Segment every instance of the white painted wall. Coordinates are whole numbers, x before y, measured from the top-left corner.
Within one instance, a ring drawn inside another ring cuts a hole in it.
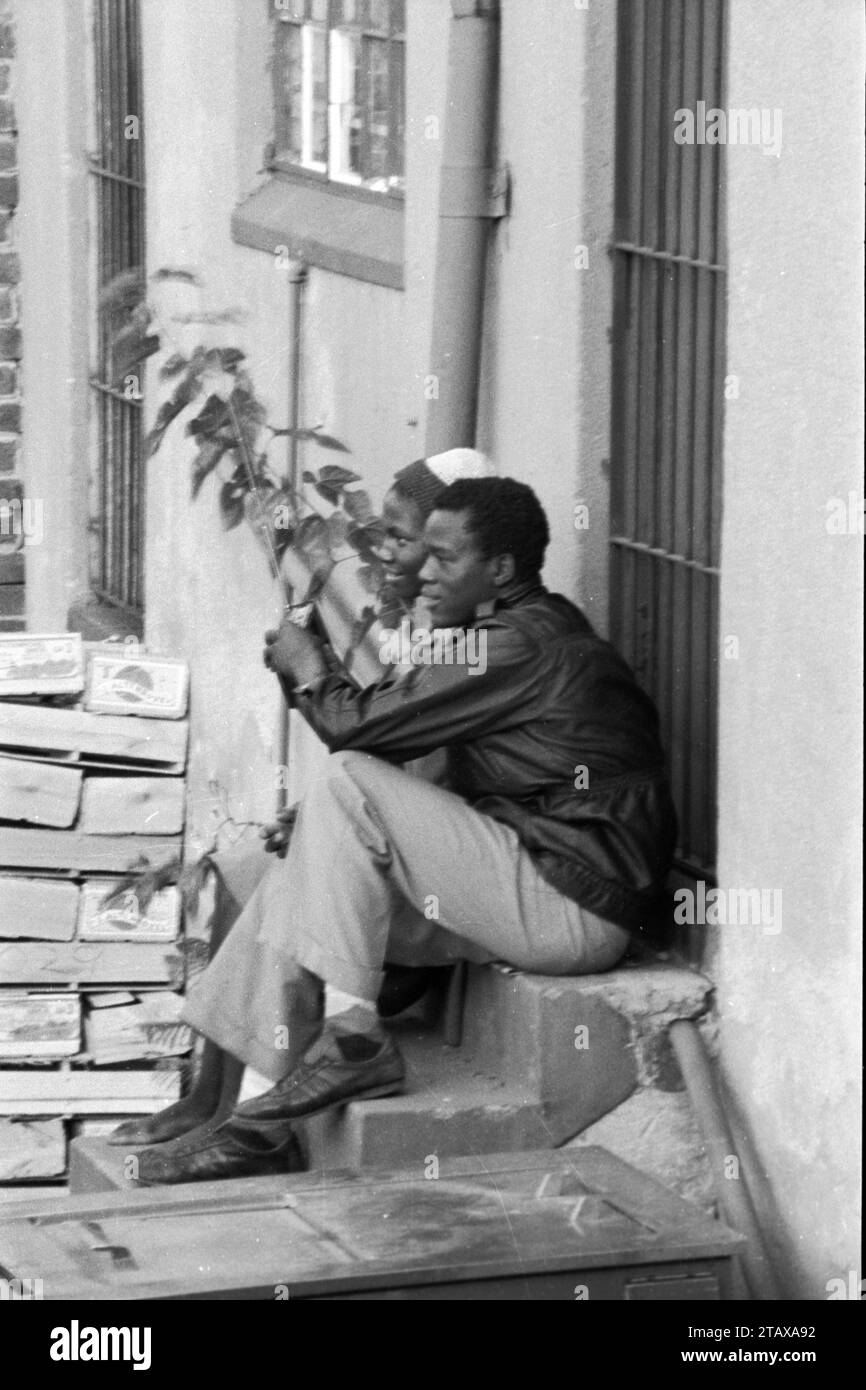
[[[739,659],[721,661],[720,885],[781,889],[783,917],[778,935],[747,926],[722,930],[716,967],[723,1062],[732,1105],[763,1172],[759,1216],[770,1237],[789,1297],[825,1299],[827,1281],[860,1267],[859,1238],[861,607],[863,536],[827,534],[828,501],[854,490],[862,505],[862,234],[860,102],[864,43],[861,7],[853,0],[732,0],[730,18],[730,106],[780,108],[784,140],[779,160],[747,147],[728,149],[730,277],[728,372],[740,376],[740,398],[726,408],[721,633],[739,637]]]

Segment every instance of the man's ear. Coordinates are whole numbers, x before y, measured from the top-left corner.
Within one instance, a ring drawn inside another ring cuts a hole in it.
[[[514,581],[516,568],[514,558],[511,553],[505,553],[492,558],[493,567],[492,578],[497,587],[502,587]]]

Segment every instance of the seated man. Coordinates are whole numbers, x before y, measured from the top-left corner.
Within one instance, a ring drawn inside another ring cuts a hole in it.
[[[284,874],[276,873],[277,893],[270,898],[263,880],[273,865],[259,842],[247,840],[209,856],[215,873],[215,901],[209,925],[212,957],[217,955],[244,908],[250,907],[215,970],[209,971],[206,998],[193,1007],[192,1021],[206,1038],[195,1082],[189,1093],[159,1113],[125,1122],[108,1139],[112,1145],[137,1147],[172,1142],[226,1119],[237,1101],[245,1066],[262,1066],[266,1077],[277,1080],[282,1072],[272,1047],[273,1029],[289,1027],[294,1011],[292,986],[298,972],[284,956],[278,959],[258,945],[262,903],[273,901],[279,914],[281,899],[292,889]],[[493,476],[493,463],[473,448],[457,448],[399,469],[384,499],[382,520],[384,535],[379,551],[385,578],[377,603],[379,621],[364,640],[371,666],[381,664],[380,635],[382,624],[392,629],[414,613],[419,624],[426,620],[419,611],[420,571],[426,558],[422,532],[438,495],[457,478]],[[425,993],[441,973],[437,968],[389,965],[378,1001],[379,1012],[387,1018],[399,1013]],[[290,807],[275,824],[262,830],[266,851],[285,857],[296,810]],[[410,764],[413,774],[435,782],[445,780],[444,749]],[[250,1015],[256,1016],[258,1038],[249,1039],[242,1023]],[[259,1039],[271,1028],[264,1056]]]
[[[292,1126],[297,1119],[353,1099],[394,1094],[405,1084],[402,1057],[375,1010],[384,961],[502,960],[527,971],[567,975],[610,969],[653,911],[668,871],[676,830],[654,708],[620,658],[568,599],[548,593],[539,579],[549,527],[532,489],[511,479],[457,481],[440,496],[423,534],[429,555],[420,574],[436,641],[413,640],[408,670],[390,670],[375,684],[360,691],[342,672],[329,669],[316,638],[286,622],[269,640],[264,657],[333,755],[302,804],[285,862],[287,892],[274,898],[257,939],[296,970],[295,1028],[284,1042],[283,1076],[270,1091],[237,1107],[226,1123],[162,1164],[140,1157],[141,1181],[173,1181],[283,1171],[299,1162]],[[447,747],[450,789],[429,785],[393,765]]]

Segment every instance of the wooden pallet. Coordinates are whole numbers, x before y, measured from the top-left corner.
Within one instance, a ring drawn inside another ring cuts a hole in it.
[[[0,1120],[0,1182],[4,1184],[63,1176],[67,1166],[66,1139],[62,1120],[51,1118],[24,1119],[16,1121],[6,1118]]]
[[[3,867],[29,870],[64,869],[84,874],[89,872],[123,874],[145,857],[153,867],[165,864],[182,855],[182,836],[118,835],[89,835],[76,830],[48,830],[0,825],[0,863]]]
[[[181,989],[184,977],[184,959],[180,952],[160,944],[117,942],[68,942],[17,941],[0,943],[0,986],[38,986],[54,988],[68,986],[87,988],[97,985],[134,988],[144,985],[157,985],[171,989]]]
[[[135,717],[89,713],[78,709],[61,709],[45,706],[18,704],[0,704],[0,748],[13,752],[25,750],[37,758],[115,762],[136,766],[140,772],[145,764],[154,772],[182,773],[185,767],[188,743],[188,722],[157,719],[142,720]]]
[[[0,873],[0,939],[15,939],[27,937],[50,941],[70,942],[74,937],[79,908],[79,889],[77,884],[63,880],[26,877]]]
[[[57,766],[50,763],[41,764],[15,758],[0,758],[0,818],[56,828],[70,828],[75,822],[81,798],[83,774],[79,768]]]
[[[119,1114],[124,1115],[154,1113],[180,1097],[182,1074],[180,1068],[162,1068],[158,1069],[106,1070],[86,1070],[82,1068],[32,1069],[5,1069],[0,1072],[0,1114],[48,1115]]]
[[[181,777],[151,776],[102,776],[93,774],[84,780],[78,829],[84,833],[98,835],[179,835],[183,829],[185,806],[185,780]]]

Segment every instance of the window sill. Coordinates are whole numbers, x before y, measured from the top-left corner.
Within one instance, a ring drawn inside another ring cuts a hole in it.
[[[404,289],[404,249],[403,200],[389,195],[372,195],[366,190],[356,190],[351,186],[274,171],[268,181],[240,204],[233,213],[231,228],[234,241],[275,255],[280,254],[338,274],[395,289]]]

